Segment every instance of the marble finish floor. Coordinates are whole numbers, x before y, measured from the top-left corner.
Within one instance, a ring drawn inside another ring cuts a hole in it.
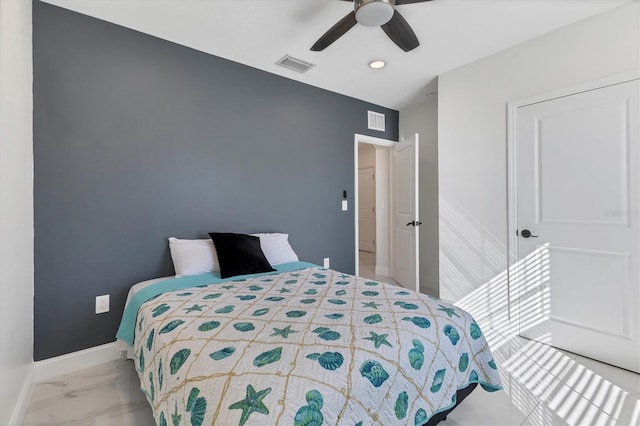
[[[45,425],[49,426],[60,425],[131,426],[155,425],[150,406],[140,388],[140,383],[132,361],[123,359],[102,364],[69,374],[59,376],[36,384],[22,425]]]
[[[504,425],[539,426],[572,425],[576,426],[591,425],[640,425],[640,375],[543,344],[516,336],[508,340],[501,341],[494,337],[499,334],[494,331],[490,344],[501,375],[504,391],[492,393],[474,391],[460,407],[450,415],[443,426],[471,425]]]
[[[446,426],[471,425],[475,426],[548,425],[640,425],[640,376],[636,374],[522,338],[516,337],[504,342],[492,342],[493,351],[502,377],[504,391],[489,393],[478,388],[441,425]],[[141,426],[154,424],[150,408],[139,387],[139,381],[131,360],[118,360],[55,378],[36,384],[23,425],[64,425]]]

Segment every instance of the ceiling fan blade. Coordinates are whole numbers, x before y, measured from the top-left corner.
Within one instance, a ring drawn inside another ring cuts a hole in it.
[[[404,5],[408,4],[419,3],[428,1],[432,1],[430,0],[396,0],[395,5]]]
[[[383,25],[381,27],[391,40],[404,51],[407,52],[412,50],[419,46],[419,42],[416,35],[402,15],[396,10],[390,21]]]
[[[310,51],[321,51],[330,45],[343,35],[354,26],[357,22],[355,16],[355,11],[352,11],[331,28],[317,40],[315,44],[311,47]]]

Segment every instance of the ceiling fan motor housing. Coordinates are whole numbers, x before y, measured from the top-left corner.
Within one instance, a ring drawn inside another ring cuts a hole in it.
[[[388,22],[392,17],[394,13],[395,0],[355,0],[354,3],[357,23],[367,26],[381,26]]]

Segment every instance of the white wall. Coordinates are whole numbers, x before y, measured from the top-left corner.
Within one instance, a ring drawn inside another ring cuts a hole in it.
[[[438,105],[437,100],[433,99],[400,111],[400,118],[399,129],[401,139],[413,138],[415,133],[419,133],[419,196],[420,200],[419,207],[420,219],[422,223],[420,227],[420,291],[437,297],[439,293],[439,249],[438,242],[439,238],[438,211],[438,131],[437,124]]]
[[[640,64],[640,4],[636,1],[571,25],[439,76],[439,165],[440,225],[440,292],[442,297],[460,302],[473,313],[488,318],[496,318],[506,299],[507,235],[507,215],[506,106],[507,102],[638,68]]]
[[[28,398],[32,371],[33,329],[33,169],[32,142],[32,81],[31,0],[0,0],[0,325],[0,424],[4,425],[19,422]]]

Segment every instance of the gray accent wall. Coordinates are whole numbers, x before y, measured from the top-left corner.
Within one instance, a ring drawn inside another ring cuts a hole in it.
[[[34,359],[40,360],[114,341],[129,286],[139,281],[173,274],[167,237],[205,238],[210,231],[290,233],[290,242],[302,260],[322,264],[322,257],[330,257],[332,268],[349,273],[354,271],[354,213],[339,211],[343,189],[353,195],[353,137],[355,132],[396,140],[398,135],[398,112],[251,68],[54,6],[35,1],[33,11],[34,86],[35,322]],[[387,115],[387,133],[367,131],[367,109]],[[111,312],[99,315],[93,314],[96,295],[111,295]],[[324,72],[320,67],[309,72]]]

